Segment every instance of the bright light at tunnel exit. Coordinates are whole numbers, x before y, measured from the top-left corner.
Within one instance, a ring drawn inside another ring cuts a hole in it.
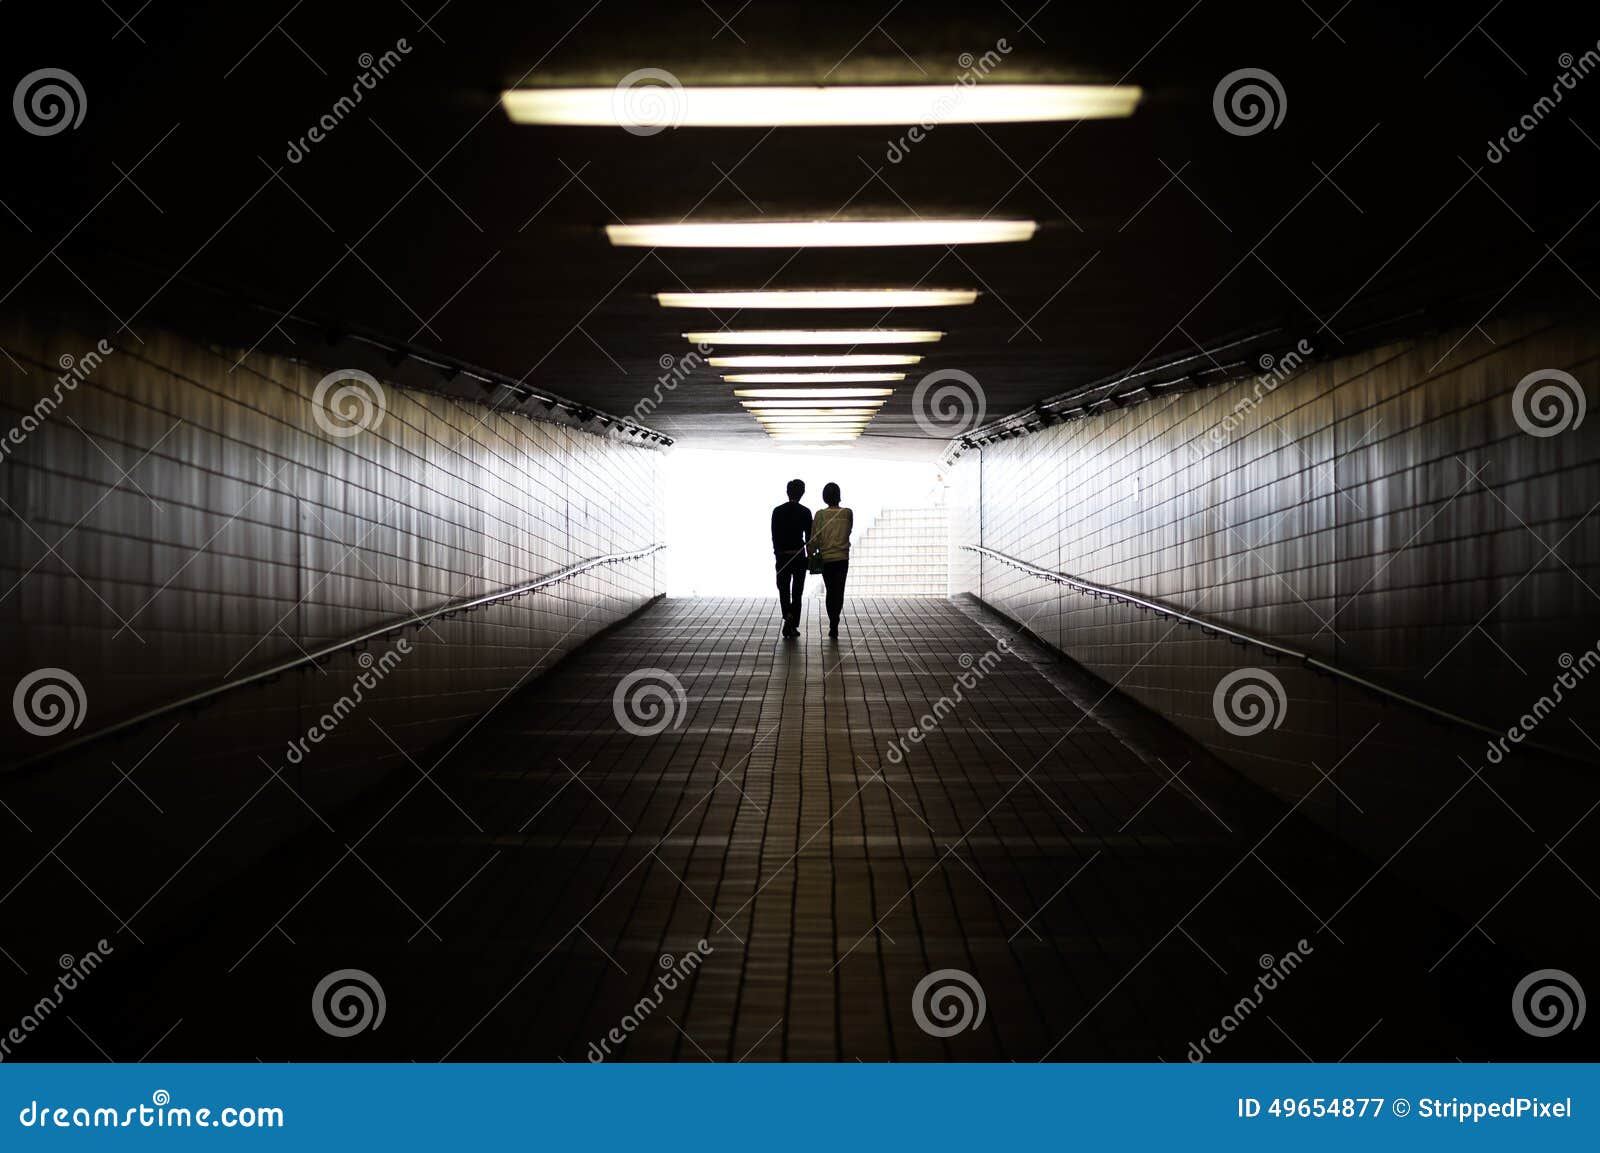
[[[769,522],[773,508],[785,501],[788,480],[801,479],[807,487],[801,502],[814,512],[823,507],[822,487],[830,481],[841,485],[843,505],[853,510],[855,530],[851,539],[856,550],[884,509],[925,507],[944,498],[934,462],[892,460],[862,456],[864,444],[786,441],[766,443],[754,451],[724,451],[678,447],[663,455],[660,491],[664,511],[665,587],[669,596],[717,595],[771,598],[773,614],[778,612]],[[806,600],[822,595],[819,576],[808,579]],[[739,484],[728,485],[729,476],[738,476]]]

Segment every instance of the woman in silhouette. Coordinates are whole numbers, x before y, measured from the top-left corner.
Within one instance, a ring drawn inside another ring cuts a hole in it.
[[[829,637],[837,638],[849,560],[850,537],[853,527],[853,514],[850,508],[840,508],[841,492],[837,483],[829,482],[824,486],[822,494],[826,507],[815,514],[809,539],[810,553],[822,561],[821,573],[826,590],[825,605],[829,620]]]

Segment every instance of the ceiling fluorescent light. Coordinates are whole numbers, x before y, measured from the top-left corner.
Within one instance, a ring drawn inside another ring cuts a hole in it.
[[[753,412],[749,414],[759,421],[778,421],[801,422],[830,420],[848,422],[867,422],[877,415],[877,411],[855,412],[843,412],[826,410],[800,411],[780,410],[776,412]]]
[[[897,354],[844,354],[828,355],[781,354],[710,357],[707,363],[716,368],[817,368],[833,366],[863,367],[909,365],[919,363],[923,357],[917,355]]]
[[[883,400],[849,399],[834,401],[821,399],[763,400],[744,399],[739,404],[752,411],[782,412],[787,411],[831,411],[838,410],[861,411],[875,411],[887,402]]]
[[[833,425],[864,426],[872,420],[872,416],[821,416],[766,417],[756,416],[757,421],[765,426],[818,427]]]
[[[613,246],[663,248],[768,248],[921,246],[1017,242],[1029,240],[1038,228],[1033,220],[931,219],[904,219],[888,221],[845,221],[833,220],[778,222],[758,221],[746,222],[607,225],[605,231]]]
[[[746,412],[758,419],[771,416],[877,416],[878,409],[872,408],[747,408]]]
[[[854,441],[860,434],[856,432],[831,433],[827,432],[770,432],[766,434],[773,440],[843,441]]]
[[[1137,86],[1078,84],[987,84],[967,86],[952,100],[950,84],[874,86],[681,86],[675,81],[669,85],[574,88],[515,89],[502,91],[502,104],[510,120],[517,124],[620,127],[659,130],[667,126],[734,127],[1017,123],[1125,117],[1131,115],[1143,95]]]
[[[690,332],[681,334],[684,339],[694,344],[715,346],[728,345],[842,345],[928,343],[937,342],[945,335],[942,331],[918,330],[839,329],[835,330],[752,330],[717,332]]]
[[[724,381],[731,383],[801,384],[806,383],[866,383],[904,381],[906,373],[844,372],[815,372],[793,373],[772,372],[760,373],[727,374],[723,376]]]
[[[661,306],[670,308],[743,309],[818,308],[837,309],[965,306],[973,303],[978,293],[970,289],[897,289],[879,288],[848,290],[732,290],[697,292],[660,292],[656,297]]]
[[[734,389],[734,396],[738,398],[783,400],[850,399],[889,397],[895,390],[887,388],[836,389],[832,388],[768,388],[764,389]]]
[[[813,398],[741,399],[740,402],[745,408],[775,410],[816,408],[821,409],[843,408],[852,409],[876,409],[887,403],[885,398],[854,397],[849,395],[853,391],[863,392],[872,390],[856,390],[842,389],[836,391],[845,395],[836,397],[829,395]],[[808,390],[825,393],[832,390]],[[739,390],[744,391],[763,391],[759,390]]]

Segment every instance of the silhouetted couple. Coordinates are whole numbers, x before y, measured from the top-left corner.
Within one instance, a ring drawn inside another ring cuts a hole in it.
[[[815,514],[799,502],[805,491],[805,483],[797,478],[787,484],[788,501],[772,510],[771,527],[780,605],[784,623],[784,637],[800,636],[799,624],[804,586],[808,572],[818,572],[823,578],[830,637],[837,638],[849,560],[850,537],[853,527],[853,511],[840,507],[841,493],[838,484],[830,482],[823,487],[824,509]]]

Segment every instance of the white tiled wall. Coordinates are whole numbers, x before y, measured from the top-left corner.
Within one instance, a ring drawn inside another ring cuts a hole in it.
[[[1600,372],[1600,330],[1592,319],[1523,318],[1485,322],[1493,343],[1478,333],[1446,332],[1321,361],[1275,389],[1217,443],[1208,434],[1254,388],[1254,378],[1071,422],[965,453],[952,472],[952,592],[974,592],[1128,694],[1176,722],[1269,789],[1385,853],[1455,790],[1465,772],[1453,750],[1482,765],[1484,740],[1425,726],[1360,692],[1153,616],[1077,594],[958,549],[973,541],[1037,565],[1131,591],[1313,653],[1394,688],[1496,726],[1508,724],[1551,687],[1563,652],[1576,655],[1600,640],[1600,483],[1600,423],[1593,418]],[[1221,677],[1242,666],[1268,666],[1290,696],[1281,727],[1253,737],[1231,736],[1213,717],[1213,692]],[[1590,419],[1559,436],[1531,437],[1512,418],[1512,392],[1526,373],[1553,367],[1575,374],[1586,393]],[[1508,788],[1555,817],[1584,790],[1562,784],[1562,769],[1511,770]],[[1576,751],[1593,752],[1574,726],[1559,718],[1540,737]],[[1496,838],[1509,817],[1487,790],[1476,788],[1451,809],[1470,813],[1474,794],[1489,807]],[[1592,692],[1569,716],[1600,740]],[[1319,782],[1332,767],[1347,796]]]
[[[23,429],[24,417],[52,389],[63,355],[81,359],[102,335],[14,317],[0,322],[0,423],[19,432],[0,468],[0,617],[6,632],[0,675],[7,697],[20,677],[43,666],[67,669],[83,683],[88,703],[83,732],[419,610],[526,581],[592,556],[634,550],[656,542],[659,452],[428,393],[385,388],[387,411],[379,425],[343,440],[329,436],[313,417],[312,390],[327,368],[248,355],[155,330],[129,336],[36,428]],[[658,594],[657,556],[596,570],[539,594],[406,633],[414,648],[354,715],[292,773],[307,798],[337,802],[411,757],[425,766],[447,737],[586,639]],[[97,773],[136,762],[176,723],[138,773],[155,797],[220,820],[257,787],[266,771],[256,758],[282,767],[288,741],[306,730],[362,671],[353,654],[334,659],[322,673],[299,673],[85,754]],[[4,760],[14,763],[51,745],[14,729]],[[89,807],[78,780],[57,797],[68,816]],[[51,771],[29,786],[40,813],[49,810]]]

